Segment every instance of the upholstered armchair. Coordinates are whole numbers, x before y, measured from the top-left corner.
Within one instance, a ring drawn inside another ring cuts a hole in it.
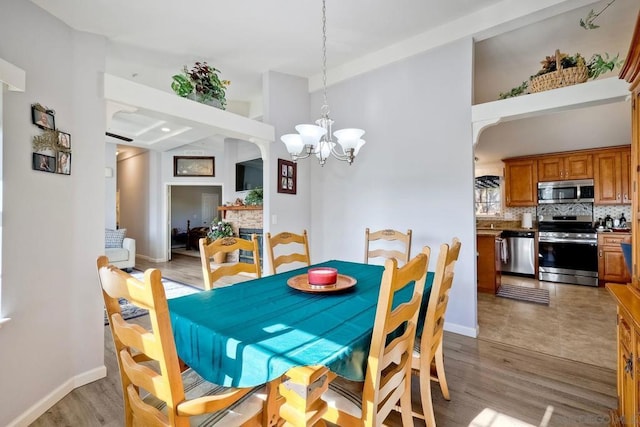
[[[105,254],[109,261],[109,263],[121,269],[128,270],[132,269],[135,265],[136,245],[135,239],[125,237],[126,229],[113,230],[107,229],[105,231]]]

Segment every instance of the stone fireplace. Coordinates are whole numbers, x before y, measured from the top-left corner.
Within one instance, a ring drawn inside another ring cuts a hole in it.
[[[263,258],[262,254],[263,242],[263,206],[222,206],[217,209],[221,214],[223,220],[231,223],[234,231],[234,235],[238,236],[241,238],[249,240],[252,233],[257,234],[259,243],[261,264]],[[251,257],[247,258],[245,254],[232,253],[228,257],[227,262],[235,262],[239,260],[243,262],[252,262]]]

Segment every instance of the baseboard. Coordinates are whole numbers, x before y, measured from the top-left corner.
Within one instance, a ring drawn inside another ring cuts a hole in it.
[[[445,321],[444,330],[450,332],[466,336],[473,338],[477,338],[478,334],[478,325],[474,328],[469,327],[456,324]]]
[[[100,379],[106,377],[107,371],[106,366],[103,366],[93,369],[71,378],[34,404],[26,411],[21,415],[9,423],[7,427],[27,427],[74,389]]]
[[[147,261],[156,263],[161,262],[165,262],[167,261],[167,257],[161,258],[152,258],[148,256],[139,254],[135,254],[137,258],[141,258]]]

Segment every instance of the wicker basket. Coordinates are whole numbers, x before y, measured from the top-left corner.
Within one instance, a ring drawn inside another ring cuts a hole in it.
[[[562,68],[559,49],[555,53],[557,71],[555,71],[531,78],[528,89],[530,93],[535,93],[586,82],[588,78],[588,69],[584,64],[569,68]]]

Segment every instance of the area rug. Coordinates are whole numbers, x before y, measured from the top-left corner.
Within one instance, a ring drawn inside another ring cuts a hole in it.
[[[500,297],[536,303],[545,305],[549,305],[550,300],[549,291],[546,289],[535,288],[505,284],[500,286],[496,295]]]
[[[175,298],[180,296],[192,294],[202,290],[193,286],[163,278],[161,279],[164,286],[167,299]],[[147,310],[141,309],[130,303],[126,299],[120,298],[119,301],[121,307],[123,318],[126,320],[142,316],[148,314]],[[144,272],[134,269],[131,275],[138,279],[142,280],[144,276]],[[106,311],[105,309],[104,318],[104,324],[108,326],[108,320]]]

